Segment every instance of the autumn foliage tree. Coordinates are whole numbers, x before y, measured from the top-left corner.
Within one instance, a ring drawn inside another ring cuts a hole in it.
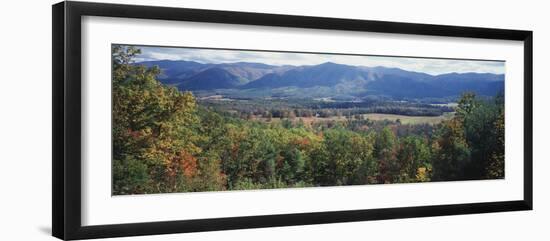
[[[113,130],[113,140],[114,192],[118,194],[133,193],[172,192],[180,190],[181,183],[191,179],[197,172],[197,160],[194,156],[202,151],[195,143],[199,138],[194,128],[198,120],[194,114],[197,105],[191,93],[181,93],[177,89],[164,86],[156,80],[156,76],[161,72],[157,67],[149,68],[132,64],[132,58],[141,51],[132,47],[113,46],[113,102],[112,106]]]

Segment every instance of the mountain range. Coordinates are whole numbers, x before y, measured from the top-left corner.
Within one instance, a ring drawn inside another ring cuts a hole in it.
[[[476,73],[453,73],[434,75],[418,72],[409,71],[397,68],[356,66],[328,62],[316,65],[293,66],[289,65],[277,66],[258,63],[243,62],[214,64],[206,64],[190,61],[159,60],[135,63],[149,67],[158,66],[163,72],[157,77],[162,83],[176,87],[181,90],[200,91],[211,91],[230,90],[234,92],[259,93],[263,95],[270,95],[280,90],[288,90],[292,89],[294,94],[304,93],[328,97],[332,95],[357,96],[374,95],[398,98],[436,98],[457,96],[466,91],[473,91],[480,95],[492,96],[504,89],[504,74]]]

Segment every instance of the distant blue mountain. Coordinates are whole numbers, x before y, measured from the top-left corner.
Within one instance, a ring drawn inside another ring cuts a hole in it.
[[[228,71],[218,67],[212,67],[214,68],[209,68],[195,75],[194,75],[182,82],[177,85],[179,89],[190,90],[198,90],[221,89],[229,89],[234,88],[246,82],[246,80],[236,75],[232,74]]]
[[[177,61],[164,60],[136,63],[148,66],[159,66],[163,72],[158,79],[165,84],[176,86],[181,90],[209,90],[232,89],[236,91],[256,92],[264,94],[269,94],[271,90],[292,88],[309,92],[318,90],[323,92],[317,95],[330,95],[331,91],[326,91],[332,89],[340,95],[359,95],[377,95],[398,98],[439,98],[459,95],[465,91],[473,91],[481,95],[494,95],[504,89],[504,75],[484,73],[454,73],[434,75],[418,72],[409,71],[397,68],[356,66],[346,65],[329,62],[317,65],[301,66],[276,66],[259,63],[242,62],[217,64],[206,64],[190,61]],[[297,94],[301,91],[293,91]]]
[[[345,82],[352,82],[357,85],[364,84],[369,78],[369,72],[362,70],[358,67],[338,64],[328,62],[320,65],[307,66],[291,69],[282,73],[274,73],[266,75],[261,78],[249,83],[243,87],[248,89],[255,88],[274,88],[292,86],[304,88],[318,86],[332,87]]]
[[[161,60],[158,61],[150,61],[137,63],[137,64],[144,65],[148,67],[157,66],[162,70],[162,74],[157,78],[162,82],[166,84],[180,84],[181,80],[189,78],[201,72],[210,66],[192,61],[179,61]]]
[[[427,81],[431,80],[434,76],[424,73],[411,71],[407,71],[402,69],[396,68],[391,68],[379,66],[375,67],[361,67],[364,69],[370,72],[374,75],[379,78],[381,78],[387,75],[394,76],[403,77],[417,81]]]
[[[157,66],[162,70],[162,74],[157,78],[163,83],[171,85],[180,86],[180,89],[191,85],[195,90],[203,89],[207,90],[211,88],[218,89],[222,88],[235,87],[234,85],[229,86],[226,84],[231,82],[235,77],[239,79],[239,85],[245,84],[249,82],[257,79],[267,74],[287,70],[293,66],[275,66],[258,63],[241,62],[233,63],[211,64],[205,64],[191,61],[158,60],[160,61],[150,61],[135,63],[139,65],[144,65],[148,67]],[[228,79],[219,79],[219,86],[212,82],[214,78],[220,78],[224,77]],[[201,73],[214,68],[223,70],[228,73],[221,74],[221,71],[210,71]],[[200,78],[205,78],[203,79],[209,83],[201,84]],[[185,84],[190,81],[197,82],[192,84]]]

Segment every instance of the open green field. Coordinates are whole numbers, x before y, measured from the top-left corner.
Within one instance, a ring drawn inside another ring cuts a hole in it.
[[[370,114],[363,114],[363,117],[372,120],[380,121],[385,120],[396,121],[398,118],[402,124],[437,124],[445,120],[449,120],[453,118],[454,113],[445,113],[439,116],[410,116],[390,114],[368,113]]]
[[[420,124],[438,124],[445,120],[449,120],[453,118],[454,113],[445,113],[439,116],[411,116],[391,114],[370,113],[368,114],[363,114],[363,118],[375,121],[385,121],[383,120],[395,121],[399,119],[402,124],[409,124],[413,125]],[[298,117],[290,119],[293,123],[300,121],[302,121],[306,126],[310,126],[314,123],[333,121],[345,121],[348,119],[343,116],[334,116],[332,117]],[[282,121],[282,118],[268,118],[256,117],[253,119],[269,123],[278,123]]]

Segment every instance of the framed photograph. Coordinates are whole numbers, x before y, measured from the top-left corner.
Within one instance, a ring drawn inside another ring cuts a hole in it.
[[[53,6],[53,235],[61,240],[206,231],[509,211],[532,210],[532,31],[527,31],[222,11],[78,2],[61,2]]]

